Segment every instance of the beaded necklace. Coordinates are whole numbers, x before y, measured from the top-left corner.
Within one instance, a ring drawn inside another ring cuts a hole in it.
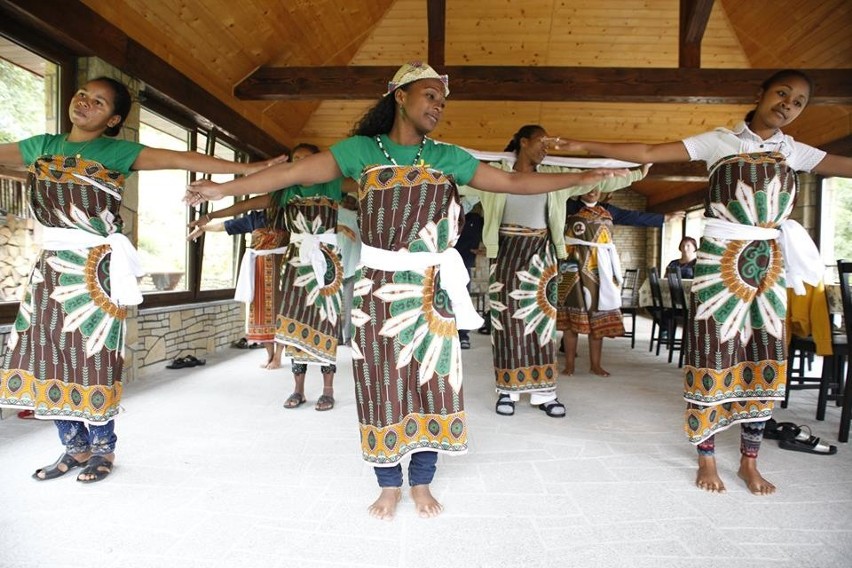
[[[400,165],[393,159],[385,148],[381,140],[380,135],[376,135],[374,139],[375,139],[379,148],[383,153],[387,160],[388,160],[395,166]],[[412,164],[413,166],[417,166],[418,162],[419,162],[425,145],[426,138],[425,135],[422,139],[417,153]]]

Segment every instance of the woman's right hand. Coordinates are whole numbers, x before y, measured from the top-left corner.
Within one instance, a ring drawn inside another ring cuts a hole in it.
[[[225,193],[221,188],[219,184],[210,180],[196,180],[188,186],[183,200],[190,206],[198,205],[207,201],[216,200],[225,197]]]

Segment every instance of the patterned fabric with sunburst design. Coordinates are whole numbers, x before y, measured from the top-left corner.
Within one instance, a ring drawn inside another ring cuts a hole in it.
[[[341,319],[343,266],[336,242],[317,244],[326,266],[320,282],[310,260],[300,260],[300,245],[293,236],[298,234],[321,235],[334,235],[337,225],[337,202],[326,197],[315,196],[293,199],[285,205],[286,226],[292,237],[284,258],[281,278],[282,286],[282,299],[280,304],[275,340],[285,346],[285,355],[298,363],[327,365],[335,363]]]
[[[108,244],[94,247],[40,252],[26,285],[0,373],[0,405],[33,410],[37,418],[78,420],[98,424],[107,422],[119,412],[124,351],[126,309],[110,301],[109,269],[111,250]],[[73,156],[47,155],[37,159],[29,169],[27,181],[31,208],[42,225],[83,231],[103,236],[122,231],[119,209],[125,177],[95,161]]]
[[[498,257],[491,262],[490,271],[489,296],[496,388],[498,392],[526,392],[549,391],[555,388],[557,375],[555,346],[556,326],[556,300],[557,268],[554,248],[546,229],[537,230],[510,225],[500,227]]]
[[[776,240],[728,240],[705,235],[701,240],[692,288],[686,359],[684,397],[687,402],[685,430],[691,442],[697,444],[737,423],[768,420],[776,400],[783,400],[786,386],[785,325],[787,299],[783,257]],[[781,154],[760,153],[733,156],[721,160],[711,168],[709,195],[706,216],[737,224],[777,229],[792,213],[797,187],[797,175],[786,164]]]
[[[356,277],[352,316],[355,333],[351,344],[363,458],[374,465],[395,465],[406,453],[427,450],[459,454],[468,450],[463,401],[461,353],[456,324],[448,296],[440,286],[440,270],[434,266],[421,271],[386,271],[362,266]],[[359,204],[362,238],[365,245],[392,251],[439,253],[451,248],[457,240],[463,218],[455,184],[441,173],[424,167],[387,166],[368,169],[362,177]]]

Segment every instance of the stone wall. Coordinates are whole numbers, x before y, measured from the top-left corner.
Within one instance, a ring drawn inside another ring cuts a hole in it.
[[[25,285],[31,268],[39,249],[33,236],[33,230],[34,220],[9,215],[2,218],[4,222],[0,222],[0,269],[0,302],[19,301],[21,288]]]
[[[245,323],[245,304],[231,300],[183,305],[163,308],[141,309],[133,316],[128,317],[128,326],[126,360],[123,380],[127,383],[162,370],[164,364],[179,356],[194,355],[200,358],[224,348],[244,335]]]

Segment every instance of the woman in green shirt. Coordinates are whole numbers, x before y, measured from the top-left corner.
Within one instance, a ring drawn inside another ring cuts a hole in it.
[[[627,175],[626,170],[602,170],[564,174],[510,173],[482,164],[458,146],[436,142],[426,137],[439,123],[449,92],[447,78],[423,63],[410,63],[399,68],[382,99],[364,115],[351,136],[320,153],[293,164],[279,164],[253,177],[218,185],[211,182],[194,183],[185,196],[190,204],[231,195],[265,192],[287,185],[322,183],[344,176],[359,180],[358,196],[362,239],[362,267],[356,279],[352,320],[355,330],[351,345],[363,458],[374,466],[382,493],[369,509],[372,516],[389,520],[394,514],[402,491],[401,458],[410,453],[409,484],[418,515],[431,518],[444,508],[429,492],[438,452],[461,455],[467,448],[458,326],[471,330],[483,324],[466,293],[467,271],[454,246],[463,221],[456,184],[464,184],[487,191],[510,193],[542,193],[574,185],[588,185],[614,175]]]
[[[85,467],[77,479],[82,482],[99,481],[111,473],[115,446],[114,419],[119,411],[127,307],[143,301],[135,279],[143,274],[131,242],[122,234],[123,223],[119,213],[125,179],[135,170],[180,169],[210,173],[249,173],[258,166],[235,163],[196,153],[150,148],[134,142],[115,139],[131,108],[131,96],[124,84],[102,76],[85,84],[74,94],[68,110],[73,127],[68,134],[40,135],[19,142],[0,145],[0,166],[28,167],[28,196],[33,213],[43,228],[43,248],[28,279],[0,373],[0,406],[33,411],[35,418],[55,420],[65,451],[55,463],[38,470],[32,476],[39,481],[59,477],[76,467]]]

